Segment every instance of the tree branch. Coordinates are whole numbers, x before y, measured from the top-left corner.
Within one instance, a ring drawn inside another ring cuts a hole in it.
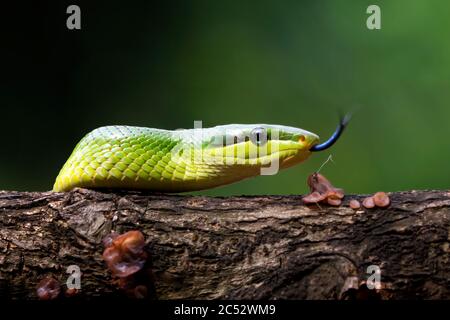
[[[219,198],[141,193],[137,192],[102,192],[79,189],[67,193],[37,192],[0,192],[0,298],[36,299],[36,286],[43,277],[52,276],[60,282],[64,290],[67,277],[66,268],[70,265],[78,265],[82,271],[81,289],[77,295],[79,299],[123,295],[102,258],[102,239],[113,231],[121,233],[131,230],[140,230],[145,236],[153,275],[156,298],[220,299],[338,299],[365,298],[404,299],[409,298],[450,299],[450,285],[449,243],[450,235],[450,191],[411,191],[390,194],[391,204],[387,209],[362,209],[356,212],[348,207],[348,201],[355,198],[361,200],[364,196],[347,196],[341,207],[303,205],[300,196],[250,196]],[[381,274],[381,289],[368,290],[365,282],[371,274],[366,272],[370,265],[379,266]]]

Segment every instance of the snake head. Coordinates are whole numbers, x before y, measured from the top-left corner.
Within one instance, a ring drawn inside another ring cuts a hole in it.
[[[260,124],[236,125],[232,125],[220,126],[204,130],[203,150],[205,155],[204,160],[216,162],[221,161],[230,167],[243,166],[250,168],[258,168],[269,165],[276,161],[279,163],[280,168],[288,167],[303,161],[310,155],[310,148],[318,143],[319,137],[315,134],[299,128],[276,125]]]

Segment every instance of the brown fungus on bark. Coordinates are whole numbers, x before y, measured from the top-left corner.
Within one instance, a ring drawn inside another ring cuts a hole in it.
[[[145,240],[143,234],[139,231],[129,231],[124,234],[112,237],[108,235],[103,244],[107,245],[107,246],[103,253],[103,257],[106,262],[108,267],[113,274],[115,276],[120,278],[129,276],[137,272],[142,269],[147,259],[147,254],[145,251]]]
[[[374,194],[373,199],[375,206],[383,208],[389,206],[390,202],[390,200],[388,196],[385,192],[378,192]]]
[[[115,232],[111,232],[113,233],[109,234],[103,238],[102,242],[104,247],[107,248],[113,245],[113,241],[119,236],[119,234]]]
[[[360,209],[361,205],[359,201],[355,199],[352,199],[349,203],[350,208],[354,209],[352,210],[356,210]]]
[[[362,205],[366,208],[371,209],[369,208],[374,208],[375,206],[375,204],[372,196],[368,197],[366,197],[363,201]]]
[[[66,288],[65,294],[64,292],[65,297],[70,298],[76,296],[79,292],[79,290],[74,288],[68,288],[67,290]]]
[[[326,197],[324,194],[320,194],[319,192],[315,191],[307,195],[302,198],[303,202],[307,204],[313,203],[317,203],[322,201],[327,198]]]
[[[58,281],[52,277],[45,277],[39,282],[37,286],[36,293],[39,299],[42,300],[51,300],[56,299],[59,295],[61,290],[60,285]]]
[[[329,197],[328,196],[327,200],[326,200],[329,205],[334,206],[341,206],[339,205],[343,202],[342,201],[341,199],[337,199]]]
[[[153,274],[150,267],[149,256],[145,250],[145,239],[143,235],[140,231],[130,231],[120,235],[114,232],[103,239],[103,243],[106,248],[103,253],[103,257],[113,275],[116,279],[113,281],[128,297],[140,299],[149,298],[153,297],[155,293],[154,286],[154,281]]]
[[[148,290],[146,286],[142,285],[139,285],[135,287],[132,293],[133,297],[137,299],[145,299],[148,295]]]
[[[333,186],[329,180],[319,173],[315,172],[308,177],[307,182],[310,189],[311,193],[303,197],[302,200],[305,204],[309,204],[322,202],[334,206],[339,206],[344,198],[344,193],[343,189],[337,188]]]
[[[390,205],[390,199],[388,195],[384,192],[377,192],[372,196],[366,197],[363,202],[363,206],[368,209],[376,207],[384,208]]]

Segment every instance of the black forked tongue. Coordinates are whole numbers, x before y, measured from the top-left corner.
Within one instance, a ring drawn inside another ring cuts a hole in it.
[[[329,139],[321,144],[315,145],[309,150],[313,152],[321,151],[325,150],[331,147],[339,138],[350,120],[352,114],[348,114],[343,117],[341,117],[339,124],[335,131]]]

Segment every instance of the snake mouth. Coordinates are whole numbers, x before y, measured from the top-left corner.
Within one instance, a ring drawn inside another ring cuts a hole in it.
[[[244,142],[221,148],[209,149],[202,160],[207,163],[223,163],[227,165],[236,165],[265,166],[275,162],[279,163],[282,167],[300,162],[307,158],[311,153],[309,150],[313,144],[317,144],[319,137],[314,134],[303,134],[289,140],[272,140],[267,142],[267,144],[260,146],[255,145],[250,142]]]

